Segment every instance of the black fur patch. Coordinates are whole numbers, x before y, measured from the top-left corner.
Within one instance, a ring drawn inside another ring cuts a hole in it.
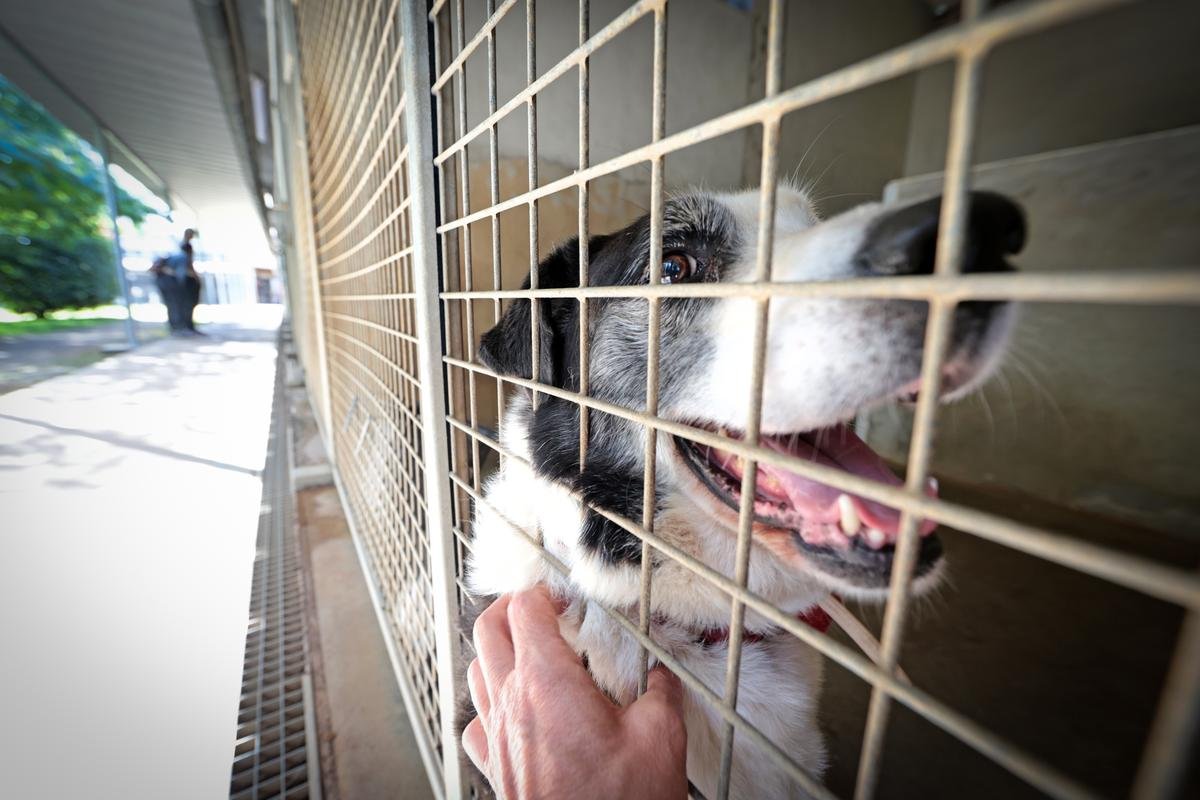
[[[542,395],[538,409],[524,420],[528,434],[534,469],[538,474],[580,491],[588,503],[635,521],[643,519],[643,439],[637,424],[592,410],[587,461],[581,474],[579,460],[579,409],[573,402]],[[592,396],[632,409],[644,409],[646,377],[646,301],[597,298],[589,303]],[[663,253],[684,249],[695,258],[697,266],[692,281],[717,281],[739,245],[731,215],[723,205],[701,194],[670,199],[664,210]],[[576,299],[538,299],[539,382],[576,392],[579,386],[579,313]],[[644,285],[649,279],[650,224],[644,216],[620,232],[589,238],[589,286]],[[667,337],[660,360],[662,398],[667,401],[673,388],[691,383],[682,374],[705,369],[709,355],[705,338],[689,335],[707,307],[704,300],[676,299],[662,301],[662,325],[677,334]],[[499,323],[482,337],[479,359],[497,373],[532,379],[532,301],[519,298],[507,309]],[[641,561],[641,540],[601,515],[588,510],[581,536],[582,544],[610,564],[636,565]],[[579,240],[573,237],[538,265],[538,288],[570,288],[578,286]],[[527,278],[521,288],[529,289],[531,281]]]
[[[633,520],[641,520],[643,500],[643,472],[639,463],[614,459],[601,447],[590,449],[587,464],[582,474],[579,468],[579,409],[575,404],[560,398],[545,398],[535,414],[529,432],[534,469],[541,475],[580,491],[588,503]],[[641,543],[634,535],[589,508],[586,515],[581,541],[609,564],[639,564],[641,559]],[[593,418],[602,416],[594,411]]]

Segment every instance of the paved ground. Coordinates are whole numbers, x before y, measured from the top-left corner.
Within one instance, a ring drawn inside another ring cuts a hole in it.
[[[0,397],[0,629],[3,633],[0,661],[0,797],[219,797],[227,794],[246,631],[246,616],[274,376],[277,309],[259,309],[253,324],[212,326],[210,339],[164,340]]]
[[[124,323],[115,321],[110,323],[57,332],[12,336],[0,336],[0,394],[4,394],[95,363],[113,354],[113,350],[123,348],[127,341]],[[166,336],[163,325],[155,323],[142,323],[138,325],[138,337],[144,342],[153,342]]]

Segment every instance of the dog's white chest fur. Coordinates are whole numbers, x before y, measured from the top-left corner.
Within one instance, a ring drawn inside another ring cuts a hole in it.
[[[639,675],[638,642],[597,605],[597,600],[637,619],[639,569],[603,563],[579,542],[584,516],[580,503],[564,488],[537,476],[526,464],[509,457],[486,485],[486,502],[477,508],[468,574],[469,587],[480,596],[510,593],[542,582],[573,601],[562,617],[563,634],[586,660],[596,683],[622,705],[634,699]],[[815,716],[823,672],[821,655],[787,634],[780,634],[744,644],[737,711],[813,776],[819,776],[826,765],[825,749]],[[701,643],[695,632],[729,626],[729,598],[669,558],[656,562],[653,584],[654,623],[651,636],[718,697],[724,691],[728,646]],[[716,795],[724,720],[698,692],[685,692],[689,777],[706,796]],[[695,507],[682,500],[658,513],[655,532],[727,575],[732,573],[734,551],[728,536],[703,536],[687,529],[713,524]],[[731,795],[744,798],[803,796],[796,785],[744,733],[736,736]],[[783,608],[797,613],[815,604],[826,593],[820,587],[799,582],[764,555],[752,556],[751,589]],[[519,423],[503,426],[505,450],[529,459],[528,441]],[[529,543],[540,535],[545,548],[567,567],[568,576],[560,575]],[[760,630],[768,627],[762,619],[748,612],[747,627]],[[518,396],[513,404],[523,406],[528,400]],[[517,418],[510,407],[505,421]]]

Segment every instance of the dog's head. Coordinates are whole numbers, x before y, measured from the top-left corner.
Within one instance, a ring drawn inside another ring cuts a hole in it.
[[[848,424],[860,411],[895,399],[911,401],[918,385],[928,305],[916,300],[779,297],[770,299],[761,412],[762,445],[894,486],[901,482]],[[759,464],[754,505],[753,539],[785,564],[836,589],[860,595],[881,595],[888,584],[900,520],[899,511],[774,466]],[[749,299],[666,298],[661,301],[659,416],[739,439],[750,414],[756,302]],[[821,222],[805,195],[789,187],[779,188],[771,276],[777,282],[810,282],[932,273],[940,198],[901,207],[868,204]],[[593,410],[586,463],[579,470],[579,411],[573,402],[545,395],[525,420],[534,467],[541,475],[573,485],[592,503],[636,520],[641,519],[644,429],[639,424]],[[752,279],[757,248],[758,191],[726,195],[696,193],[670,198],[664,211],[662,281],[746,283]],[[590,395],[636,411],[646,407],[647,302],[643,299],[592,299],[588,305]],[[681,494],[720,524],[697,527],[696,536],[736,536],[744,462],[729,452],[660,433],[657,461],[657,508]],[[972,301],[958,304],[942,382],[942,396],[952,399],[979,385],[996,366],[1012,326],[1014,307],[1009,303]],[[1024,246],[1024,222],[1018,206],[995,194],[971,194],[963,267],[968,272],[1010,270],[1004,258]],[[579,387],[579,302],[558,298],[538,300],[539,381],[577,391]],[[590,286],[646,284],[649,280],[650,224],[645,216],[623,230],[588,241]],[[481,361],[499,373],[530,378],[533,355],[530,300],[517,300],[482,341]],[[589,512],[579,543],[613,568],[638,562],[639,540],[600,515]],[[578,286],[578,242],[572,239],[539,265],[540,288]],[[916,585],[930,582],[942,555],[932,522],[922,522]]]

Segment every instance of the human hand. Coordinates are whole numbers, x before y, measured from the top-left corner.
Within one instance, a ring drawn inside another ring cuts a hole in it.
[[[510,800],[533,798],[682,798],[686,796],[686,736],[682,707],[682,683],[662,665],[650,671],[647,692],[625,708],[615,705],[596,687],[580,659],[559,633],[556,607],[547,590],[541,586],[497,599],[475,622],[474,641],[478,658],[469,665],[468,684],[477,715],[463,732],[463,748],[500,797]]]

